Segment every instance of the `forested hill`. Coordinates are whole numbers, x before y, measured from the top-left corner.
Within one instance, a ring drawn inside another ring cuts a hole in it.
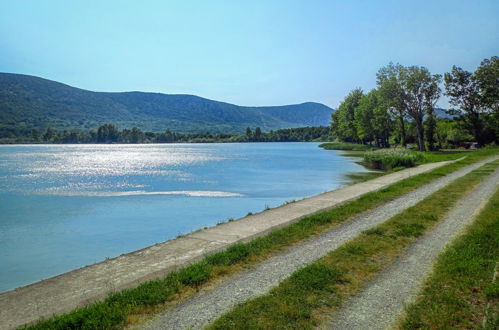
[[[262,107],[246,107],[210,100],[192,95],[178,95],[138,92],[124,92],[118,93],[94,92],[72,87],[64,84],[33,76],[5,73],[0,73],[0,128],[4,132],[14,129],[27,129],[34,128],[43,129],[49,126],[55,129],[78,129],[83,130],[94,129],[105,123],[112,122],[123,128],[135,126],[143,130],[158,132],[170,129],[179,132],[191,133],[196,132],[229,133],[241,133],[248,127],[260,127],[263,131],[296,127],[329,125],[332,109],[322,104],[312,102],[293,105]]]

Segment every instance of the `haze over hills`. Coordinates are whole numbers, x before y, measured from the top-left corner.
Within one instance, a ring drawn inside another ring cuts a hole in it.
[[[308,102],[303,104],[261,107],[246,107],[215,101],[192,95],[179,95],[139,92],[94,92],[73,87],[57,82],[33,76],[7,73],[0,73],[0,124],[3,130],[18,127],[31,128],[80,129],[84,130],[93,129],[104,123],[115,123],[121,128],[136,126],[144,130],[159,132],[168,128],[175,131],[189,133],[200,132],[227,133],[241,133],[248,127],[260,127],[265,131],[273,129],[329,125],[333,109],[319,103]]]

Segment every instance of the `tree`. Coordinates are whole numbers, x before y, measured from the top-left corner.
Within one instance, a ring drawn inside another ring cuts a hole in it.
[[[97,142],[109,143],[110,142],[115,142],[117,141],[119,136],[119,132],[115,124],[104,124],[98,128],[97,135]]]
[[[48,127],[44,135],[43,136],[43,140],[49,142],[53,139],[55,135],[55,131],[50,127]]]
[[[407,136],[405,124],[405,119],[407,116],[407,112],[405,106],[405,95],[404,90],[402,87],[402,76],[405,68],[399,64],[390,63],[386,66],[381,68],[376,75],[380,101],[392,115],[396,117],[399,125],[400,135],[400,145],[405,146],[407,142]]]
[[[358,105],[360,100],[363,95],[363,91],[359,88],[358,88],[351,91],[345,98],[336,111],[332,114],[332,123],[331,128],[335,137],[343,141],[354,142],[360,141],[359,140],[356,129],[355,122],[355,109]]]
[[[480,88],[480,95],[483,106],[487,108],[496,113],[499,112],[499,57],[494,56],[490,59],[484,59],[481,63],[479,67],[475,72],[474,77]]]
[[[432,75],[426,67],[413,66],[403,68],[401,75],[401,86],[403,90],[404,98],[404,107],[406,110],[408,115],[412,118],[417,131],[418,147],[421,152],[426,150],[425,144],[423,120],[427,114],[431,115],[435,104],[440,96],[439,82],[441,81],[441,75]]]
[[[365,144],[370,143],[374,140],[374,124],[373,126],[374,118],[374,110],[378,105],[377,101],[377,97],[374,90],[360,97],[358,106],[354,110],[355,125],[358,138]]]
[[[262,134],[260,127],[256,127],[255,130],[254,134],[255,138],[256,141],[260,141]]]
[[[479,81],[476,79],[473,74],[453,65],[451,72],[444,74],[445,94],[450,98],[449,103],[457,108],[450,109],[457,114],[462,114],[467,128],[474,137],[476,141],[479,145],[483,145],[482,133],[483,129],[483,124],[481,116],[482,108],[482,100]]]
[[[357,130],[358,137],[365,143],[373,143],[379,147],[388,147],[390,134],[392,127],[390,116],[386,107],[381,101],[380,94],[377,89],[373,89],[368,93],[362,96],[357,107],[355,109],[355,123]]]
[[[436,136],[436,129],[437,121],[435,113],[433,107],[431,107],[427,109],[426,119],[424,123],[425,129],[425,134],[428,145],[428,149],[431,151],[435,150]]]
[[[251,140],[253,135],[252,132],[251,128],[249,127],[246,128],[246,133],[245,133],[248,140]]]
[[[377,146],[384,147],[390,147],[389,139],[393,129],[393,125],[389,109],[383,101],[378,90],[377,89],[375,93],[377,104],[373,111],[373,123],[372,123]]]
[[[144,140],[144,134],[139,128],[135,127],[133,127],[130,134],[130,142],[133,143],[142,143]]]
[[[486,123],[493,127],[496,143],[498,142],[499,138],[499,57],[494,56],[490,59],[484,59],[474,74],[475,79],[480,87],[480,93],[481,103],[486,112],[491,112],[490,120]]]

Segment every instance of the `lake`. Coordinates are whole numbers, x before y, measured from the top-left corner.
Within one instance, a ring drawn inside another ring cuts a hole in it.
[[[369,171],[339,152],[320,149],[317,143],[244,143],[238,144],[90,145],[0,145],[0,292],[5,291],[173,238],[179,235],[232,218],[236,218],[290,201],[304,198],[348,184],[347,173]]]

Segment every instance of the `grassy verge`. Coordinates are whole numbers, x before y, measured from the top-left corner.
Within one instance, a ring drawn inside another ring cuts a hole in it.
[[[110,295],[106,300],[76,310],[70,313],[44,320],[29,328],[32,329],[64,329],[71,328],[76,329],[119,328],[137,319],[137,315],[151,313],[171,301],[195,291],[224,276],[230,275],[244,267],[249,267],[265,258],[290,245],[304,239],[320,233],[340,223],[348,220],[401,195],[409,192],[440,177],[472,163],[498,153],[497,148],[474,153],[462,161],[445,166],[428,173],[422,174],[399,182],[379,191],[367,194],[354,201],[322,213],[306,217],[294,224],[270,233],[264,237],[258,238],[248,243],[234,245],[222,252],[208,256],[202,261],[170,274],[163,279],[144,283],[136,288]]]
[[[476,151],[470,151],[454,150],[431,152],[423,152],[413,151],[402,148],[398,148],[380,149],[365,145],[342,142],[329,142],[318,145],[327,150],[337,150],[344,151],[345,156],[359,157],[363,160],[358,163],[371,168],[392,171],[427,163],[451,160],[453,160],[475,153]]]
[[[370,146],[366,145],[358,144],[343,142],[329,142],[321,144],[318,146],[327,150],[338,150],[357,151],[369,151],[377,148]]]
[[[455,201],[463,197],[499,166],[499,160],[491,164],[487,164],[448,185],[416,205],[400,213],[381,225],[366,231],[360,236],[315,262],[294,273],[267,294],[243,303],[218,319],[208,328],[213,329],[297,329],[312,328],[318,325],[321,318],[340,306],[344,297],[349,296],[357,292],[371,279],[393,262],[396,256],[401,254],[407,246],[432,227],[452,208]]]
[[[479,328],[482,324],[486,311],[488,309],[485,327],[489,329],[499,329],[499,279],[492,283],[494,270],[499,259],[499,192],[498,190],[473,224],[464,235],[458,238],[438,259],[432,275],[428,280],[416,301],[406,309],[407,313],[404,321],[400,324],[400,328],[407,329],[434,328],[451,328],[458,329]]]

